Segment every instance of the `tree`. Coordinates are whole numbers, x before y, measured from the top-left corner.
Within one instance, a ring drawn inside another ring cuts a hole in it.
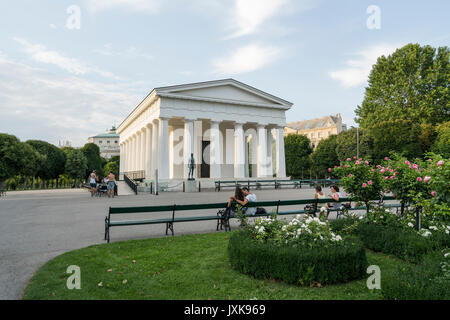
[[[46,156],[41,154],[29,144],[25,143],[20,143],[23,151],[23,157],[24,161],[19,173],[23,175],[24,179],[24,189],[27,189],[28,181],[29,176],[34,178],[37,174],[46,161]]]
[[[291,134],[284,138],[285,150],[286,167],[286,171],[288,176],[292,176],[297,178],[302,177],[303,171],[307,172],[310,167],[310,161],[309,157],[312,152],[312,149],[310,145],[310,140],[306,136],[297,134]]]
[[[87,160],[87,165],[88,167],[85,173],[85,178],[89,175],[92,170],[96,170],[99,175],[103,175],[103,166],[102,158],[100,155],[100,150],[98,146],[96,144],[92,143],[86,143],[81,149]]]
[[[109,161],[105,166],[105,170],[104,168],[105,175],[110,174],[108,173],[112,171],[116,177],[118,177],[119,171],[119,167],[118,162],[113,161]]]
[[[63,151],[57,147],[47,142],[39,140],[29,140],[25,142],[30,145],[41,154],[45,156],[46,160],[40,167],[37,174],[42,180],[42,185],[44,188],[45,180],[53,179],[57,179],[60,174],[64,173],[66,157]]]
[[[443,123],[437,127],[437,137],[434,144],[432,148],[433,152],[440,154],[442,157],[446,158],[450,158],[450,121],[446,121],[448,122]]]
[[[314,151],[311,155],[312,166],[314,169],[315,173],[319,175],[319,177],[323,177],[329,173],[328,168],[332,168],[337,165],[339,165],[339,160],[336,153],[337,141],[337,135],[332,135],[327,138],[320,141],[318,145]]]
[[[65,167],[65,172],[71,177],[75,179],[79,179],[84,178],[86,171],[88,167],[87,164],[87,160],[85,156],[81,150],[77,149],[72,149],[67,152],[67,157]]]
[[[19,172],[23,164],[23,151],[21,143],[15,136],[7,134],[0,133],[0,189],[3,189],[4,183],[5,180],[14,176]]]
[[[382,122],[397,120],[406,120],[413,124],[421,124],[425,123],[435,125],[448,120],[449,108],[449,99],[448,80],[450,76],[449,47],[440,47],[436,49],[430,46],[421,46],[417,44],[408,44],[387,57],[383,56],[379,57],[370,74],[362,105],[356,108],[357,121],[361,127],[369,129]]]
[[[357,155],[358,150],[357,145],[358,138],[357,137],[357,128],[351,128],[351,129],[344,131],[337,135],[336,142],[337,144],[336,149],[336,153],[339,161],[343,162],[348,158],[352,158]],[[360,157],[372,159],[373,139],[369,135],[366,130],[359,129],[359,155]]]
[[[397,120],[389,120],[383,121],[371,127],[370,134],[373,140],[372,158],[377,164],[387,155],[391,152],[401,153],[408,158],[412,158],[421,157],[423,152],[421,140],[418,138],[421,134],[421,126],[409,120],[395,119]]]

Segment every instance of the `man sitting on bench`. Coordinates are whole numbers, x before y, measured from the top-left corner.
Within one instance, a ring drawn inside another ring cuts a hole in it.
[[[243,193],[245,197],[244,201],[236,200],[236,202],[243,206],[243,214],[251,216],[254,216],[256,212],[257,208],[255,207],[249,207],[251,208],[245,207],[248,204],[246,203],[252,202],[256,202],[257,200],[256,195],[251,193],[248,189],[247,187],[243,187],[242,190]]]

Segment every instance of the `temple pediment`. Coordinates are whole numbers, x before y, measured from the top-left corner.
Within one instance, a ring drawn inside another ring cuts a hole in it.
[[[155,88],[156,94],[163,97],[211,101],[227,103],[234,103],[256,105],[286,109],[289,109],[292,105],[292,103],[264,92],[262,91],[232,79],[227,79],[223,80],[212,81],[167,87]]]

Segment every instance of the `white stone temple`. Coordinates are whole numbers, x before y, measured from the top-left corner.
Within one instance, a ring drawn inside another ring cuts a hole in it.
[[[117,132],[120,136],[120,179],[124,174],[140,171],[148,181],[154,179],[156,170],[158,171],[158,180],[168,182],[187,179],[189,170],[188,165],[191,152],[194,156],[196,167],[193,177],[207,181],[221,180],[282,178],[286,178],[283,131],[286,124],[285,112],[291,108],[292,103],[232,79],[219,80],[156,88],[136,107],[118,127]]]

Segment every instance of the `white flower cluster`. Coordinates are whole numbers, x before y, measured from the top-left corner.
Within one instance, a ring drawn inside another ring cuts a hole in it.
[[[272,229],[277,219],[270,217],[266,218],[258,218],[255,223],[253,227],[256,234],[258,234],[263,239],[266,235],[267,237],[267,232]]]
[[[299,215],[293,219],[286,225],[282,226],[282,231],[287,242],[294,239],[298,239],[301,237],[305,237],[313,241],[322,241],[327,240],[335,242],[342,240],[342,237],[333,233],[329,229],[327,222],[322,221],[318,218],[314,217],[309,217],[303,220]]]
[[[255,238],[262,241],[268,240],[280,243],[311,244],[318,242],[329,242],[336,243],[342,241],[342,237],[331,232],[328,222],[320,220],[319,218],[309,217],[304,218],[300,215],[298,215],[288,222],[281,221],[271,217],[267,218],[257,219],[253,227],[252,232]]]
[[[435,221],[433,225],[429,225],[428,229],[424,228],[422,228],[419,232],[422,236],[427,237],[433,234],[431,233],[433,232],[442,232],[448,234],[450,234],[450,225],[447,225],[443,223],[436,222]]]

